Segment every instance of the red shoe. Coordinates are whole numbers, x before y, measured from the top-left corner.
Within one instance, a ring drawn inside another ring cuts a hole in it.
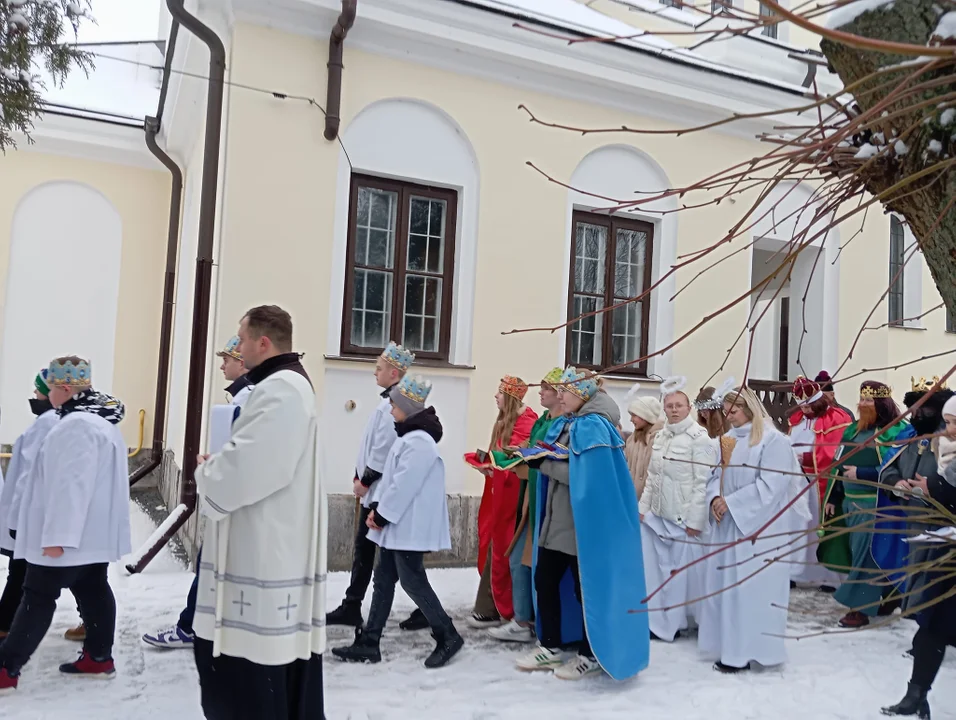
[[[869,620],[868,616],[861,612],[857,611],[851,611],[844,616],[839,622],[839,625],[844,628],[852,629],[865,627],[869,624]]]
[[[0,695],[13,693],[17,689],[18,681],[18,676],[11,677],[5,668],[0,668]]]
[[[104,661],[96,661],[84,650],[77,661],[60,665],[59,669],[61,673],[77,676],[101,679],[112,679],[115,675],[115,668],[113,660],[109,659]]]

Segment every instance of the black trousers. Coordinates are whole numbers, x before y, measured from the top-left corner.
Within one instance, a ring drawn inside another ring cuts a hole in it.
[[[443,608],[427,577],[423,562],[424,552],[391,550],[382,548],[379,553],[379,559],[375,572],[372,602],[366,629],[367,636],[375,640],[380,640],[393,604],[396,583],[401,582],[402,588],[422,612],[434,632],[444,632],[451,629],[452,621]]]
[[[200,681],[202,711],[206,720],[325,720],[322,655],[314,655],[308,660],[298,660],[286,665],[273,666],[259,665],[245,659],[223,655],[213,658],[213,643],[197,637],[194,646],[194,654]]]
[[[377,545],[368,539],[368,529],[366,521],[370,513],[368,508],[362,507],[355,539],[354,545],[350,584],[346,591],[344,604],[361,605],[364,600],[368,587],[372,579],[375,563]]]
[[[582,595],[577,557],[539,546],[534,582],[536,591],[541,634],[539,638],[541,646],[554,650],[563,646],[561,634],[561,609],[560,584],[568,570],[572,570],[575,586],[575,593],[580,603]],[[585,628],[583,637],[578,649],[581,655],[594,659]]]
[[[913,640],[913,666],[911,682],[922,689],[930,690],[944,659],[947,645],[956,646],[956,600],[950,598],[925,611],[926,617],[921,619],[919,628]]]
[[[0,600],[0,631],[9,632],[16,612],[21,600],[27,565],[26,560],[22,559],[16,560],[10,559],[8,565],[7,579]]]
[[[23,589],[23,596],[15,615],[9,634],[0,645],[0,667],[5,667],[10,675],[17,675],[36,650],[51,625],[59,595],[63,589],[69,588],[76,597],[86,629],[85,651],[93,658],[100,661],[112,658],[116,613],[115,599],[108,582],[108,563],[72,567],[51,567],[28,564]]]
[[[201,547],[197,555],[196,570],[191,586],[187,594],[187,599],[186,604],[180,615],[177,625],[178,628],[191,635],[193,634],[193,625],[198,592],[198,583],[202,553]]]

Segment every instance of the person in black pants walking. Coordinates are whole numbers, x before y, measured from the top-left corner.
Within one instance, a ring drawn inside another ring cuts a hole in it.
[[[7,579],[0,598],[0,640],[8,635],[21,599],[26,572],[26,560],[14,558],[14,551],[19,511],[18,495],[30,480],[38,452],[43,441],[56,422],[57,416],[48,398],[49,390],[45,381],[48,369],[44,368],[34,379],[34,398],[30,399],[31,410],[37,418],[15,443],[0,497],[0,554],[9,558]]]
[[[423,561],[425,552],[451,549],[445,482],[444,464],[436,446],[444,433],[434,408],[423,406],[432,386],[425,381],[406,377],[389,393],[397,437],[386,460],[378,498],[368,510],[369,541],[380,547],[379,560],[375,571],[372,603],[367,628],[358,632],[352,646],[333,648],[333,655],[348,662],[381,662],[380,642],[394,598],[395,586],[399,581],[425,617],[436,641],[436,648],[424,662],[426,668],[442,667],[460,650],[464,643],[428,581]]]
[[[382,389],[381,399],[368,421],[360,446],[353,483],[353,491],[361,508],[358,514],[350,582],[341,605],[327,614],[326,625],[362,627],[362,604],[372,577],[378,545],[368,539],[368,519],[375,501],[388,454],[397,437],[391,412],[390,391],[399,384],[416,358],[412,352],[392,341],[377,361],[374,374],[377,385]],[[417,610],[399,626],[404,630],[420,630],[428,627],[428,623],[421,611]]]
[[[913,566],[926,564],[940,568],[918,574],[909,580],[904,607],[924,608],[915,614],[919,627],[912,646],[913,668],[906,694],[901,701],[892,706],[882,708],[882,714],[890,716],[914,716],[924,720],[930,720],[929,693],[944,659],[947,646],[956,646],[956,596],[945,597],[953,591],[956,582],[945,577],[951,573],[947,561],[952,546],[947,543],[914,543],[916,549],[906,561]],[[909,495],[908,505],[920,504],[929,507],[923,500],[928,497],[943,506],[951,513],[956,512],[956,461],[951,461],[941,475],[937,472],[927,478],[917,475],[915,479],[898,481],[895,488],[911,493],[918,488],[919,495]],[[945,405],[943,413],[948,425],[956,426],[956,398],[951,398]],[[930,530],[922,523],[915,528],[921,531]]]
[[[68,587],[76,597],[88,630],[79,660],[59,667],[63,674],[91,677],[108,677],[116,674],[112,654],[116,608],[108,580],[108,564],[131,552],[127,452],[125,441],[116,426],[126,413],[119,401],[92,390],[90,363],[73,355],[54,359],[48,371],[49,398],[59,416],[40,448],[30,483],[24,487],[15,553],[27,562],[22,599],[8,635],[0,646],[0,693],[17,689],[20,671],[38,647],[52,621],[60,591]]]

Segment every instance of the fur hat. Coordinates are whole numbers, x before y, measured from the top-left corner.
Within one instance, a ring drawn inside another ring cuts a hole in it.
[[[631,399],[627,409],[629,413],[643,419],[650,424],[653,425],[659,421],[662,411],[662,406],[661,402],[658,398],[651,396],[636,396]]]

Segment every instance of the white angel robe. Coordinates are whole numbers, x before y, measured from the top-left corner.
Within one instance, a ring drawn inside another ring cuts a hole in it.
[[[426,552],[450,550],[451,546],[444,466],[434,439],[425,431],[415,430],[396,440],[388,456],[378,495],[376,514],[380,514],[390,523],[381,530],[369,530],[368,539],[385,549]]]
[[[15,442],[0,496],[0,549],[12,553],[14,549],[14,541],[9,532],[17,530],[20,506],[24,489],[31,480],[38,454],[43,441],[58,419],[56,411],[51,409],[38,416],[22,435]]]
[[[383,474],[390,451],[397,438],[394,419],[391,414],[391,401],[386,397],[379,402],[368,421],[360,445],[355,467],[357,476],[361,479],[368,468]],[[366,509],[379,498],[379,487],[382,483],[380,478],[371,484],[367,493],[362,500],[362,504]]]
[[[704,595],[712,595],[700,603],[698,645],[703,656],[732,667],[743,667],[753,661],[765,666],[779,665],[787,660],[783,637],[786,631],[789,596],[789,566],[784,562],[767,563],[787,552],[789,537],[767,538],[763,536],[791,530],[790,513],[766,529],[754,543],[749,540],[730,547],[731,543],[750,536],[781,510],[792,497],[791,473],[800,471],[788,439],[768,423],[762,439],[755,447],[750,446],[750,424],[730,430],[737,441],[730,461],[723,474],[723,495],[729,509],[719,524],[711,517],[710,551],[728,548],[705,560]],[[720,493],[720,473],[715,473],[708,486],[707,508]]]
[[[794,517],[795,529],[806,533],[802,535],[794,535],[793,547],[798,548],[788,559],[792,560],[790,576],[794,582],[804,583],[819,586],[826,585],[836,588],[843,582],[843,576],[829,569],[817,561],[818,537],[816,532],[820,522],[820,499],[818,490],[815,486],[807,492],[807,502],[810,518]],[[799,424],[792,427],[790,435],[790,441],[795,453],[798,458],[805,452],[812,452],[817,436],[813,429],[814,419],[804,417]]]
[[[112,562],[131,552],[127,447],[118,426],[93,413],[74,411],[58,419],[44,440],[38,454],[32,478],[24,485],[19,513],[14,558],[25,558],[30,564],[56,567],[69,567]],[[42,550],[48,547],[62,547],[65,552],[58,558],[43,556]]]
[[[313,389],[305,376],[285,368],[266,377],[256,386],[232,427],[232,436],[221,451],[196,469],[196,479],[206,523],[194,626],[196,635],[213,643],[213,656],[226,655],[243,658],[260,665],[287,665],[325,652],[325,607],[327,508],[321,475],[318,420]]]

